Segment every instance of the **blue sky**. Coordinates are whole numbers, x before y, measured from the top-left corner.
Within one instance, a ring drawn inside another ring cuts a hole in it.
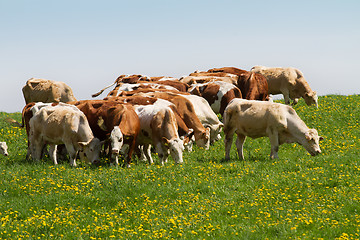
[[[233,1],[229,0],[215,1],[176,1],[170,0],[136,1],[118,1],[106,0],[98,1],[0,0],[0,80],[4,89],[0,95],[0,111],[11,112],[21,111],[25,103],[23,98],[21,89],[27,80],[32,77],[63,81],[69,85],[78,99],[91,99],[91,94],[112,83],[120,74],[144,74],[150,76],[160,76],[164,75],[178,77],[188,74],[196,70],[205,70],[215,67],[232,66],[248,70],[255,65],[279,67],[293,66],[301,70],[313,90],[317,91],[319,95],[334,94],[360,94],[360,80],[357,72],[360,68],[360,0],[324,1],[320,0],[304,1]]]

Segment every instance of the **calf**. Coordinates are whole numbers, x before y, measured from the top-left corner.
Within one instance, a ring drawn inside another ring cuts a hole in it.
[[[50,146],[49,150],[51,159],[53,160],[54,164],[57,164],[56,149],[58,144],[65,144],[65,145],[70,157],[70,166],[76,166],[76,157],[79,150],[83,150],[89,160],[92,162],[99,160],[99,154],[102,142],[97,138],[95,138],[91,130],[85,115],[79,110],[71,106],[57,105],[59,106],[44,106],[37,112],[34,115],[29,121],[30,129],[29,139],[31,155],[35,160],[39,160],[41,158],[41,154],[45,144],[49,144]]]
[[[0,142],[0,154],[3,154],[4,156],[8,156],[7,148],[8,149],[6,142]]]
[[[233,99],[229,104],[225,110],[224,117],[225,149],[226,153],[225,158],[227,161],[230,157],[230,151],[233,139],[233,134],[236,133],[237,137],[236,144],[239,158],[244,160],[243,151],[243,146],[246,136],[253,138],[268,136],[271,144],[271,158],[278,158],[278,154],[279,144],[296,142],[303,146],[312,156],[321,153],[319,142],[323,138],[318,136],[318,132],[314,129],[309,129],[296,113],[294,109],[286,105],[278,103],[239,99]]]
[[[144,145],[144,149],[145,155],[151,165],[153,162],[150,151],[150,143],[154,146],[159,157],[161,165],[163,165],[169,155],[169,151],[176,163],[182,163],[183,159],[182,157],[184,148],[183,141],[179,138],[176,120],[175,116],[173,112],[169,107],[165,107],[157,105],[136,105],[135,110],[139,117],[140,121],[141,130],[136,142],[140,145]]]

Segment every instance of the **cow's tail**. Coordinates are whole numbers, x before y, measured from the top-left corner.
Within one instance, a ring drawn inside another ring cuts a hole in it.
[[[6,122],[15,127],[18,127],[23,128],[24,126],[24,122],[20,123],[14,119],[9,117],[8,116],[5,120]]]
[[[92,97],[96,97],[103,93],[104,91],[112,86],[118,82],[116,80],[115,82],[108,86],[104,88],[98,92],[94,94],[92,94]]]

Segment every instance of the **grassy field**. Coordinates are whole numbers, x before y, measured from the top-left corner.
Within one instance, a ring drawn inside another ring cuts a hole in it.
[[[223,139],[206,151],[197,147],[193,153],[185,153],[183,165],[175,165],[172,159],[164,166],[159,166],[157,161],[153,166],[135,161],[130,169],[118,168],[109,165],[108,159],[103,159],[103,165],[93,166],[79,162],[79,167],[71,168],[66,160],[54,166],[49,158],[37,163],[25,160],[27,142],[25,130],[8,126],[4,119],[9,116],[20,121],[20,113],[0,113],[0,141],[7,141],[9,148],[9,157],[0,156],[0,239],[7,239],[360,239],[360,164],[359,160],[360,136],[360,95],[346,96],[328,95],[319,98],[319,109],[305,106],[303,99],[294,109],[309,127],[315,128],[324,139],[321,143],[322,154],[313,158],[299,144],[287,144],[280,147],[278,160],[269,159],[270,145],[267,138],[255,139],[247,138],[244,148],[245,161],[238,161],[234,144],[232,149],[230,162],[222,162],[224,155]]]

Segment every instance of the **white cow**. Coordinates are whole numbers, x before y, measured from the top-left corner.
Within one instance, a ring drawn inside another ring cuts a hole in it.
[[[76,166],[76,158],[78,151],[83,150],[87,157],[92,163],[98,160],[102,142],[98,139],[94,137],[85,115],[78,109],[72,105],[67,106],[65,105],[51,106],[44,106],[37,112],[34,115],[29,122],[30,127],[29,142],[29,147],[31,152],[31,156],[36,160],[41,159],[41,154],[45,144],[49,144],[50,146],[49,150],[50,156],[54,163],[57,164],[57,158],[56,153],[57,145],[61,144],[65,144],[65,145],[70,157],[70,166]]]
[[[271,158],[278,158],[278,154],[279,144],[296,142],[303,146],[312,156],[319,154],[321,151],[319,145],[319,141],[322,140],[315,129],[309,129],[296,113],[292,107],[283,104],[264,101],[248,100],[240,99],[236,98],[231,101],[225,110],[224,117],[225,148],[226,152],[225,157],[227,161],[230,157],[230,151],[233,139],[233,134],[236,133],[237,137],[236,144],[239,158],[244,160],[243,151],[243,146],[246,136],[253,138],[257,138],[266,136],[269,137],[271,145]]]
[[[32,78],[27,81],[25,85],[22,89],[26,104],[33,102],[48,102],[46,103],[55,102],[63,102],[76,101],[76,98],[74,97],[72,89],[67,85],[63,82],[41,79]]]
[[[7,148],[8,149],[6,142],[0,142],[0,154],[3,154],[4,156],[8,156]]]
[[[163,165],[166,161],[170,152],[170,154],[176,163],[183,163],[183,155],[184,147],[183,140],[179,139],[178,130],[176,119],[174,114],[170,107],[163,106],[159,105],[135,105],[135,110],[139,117],[141,130],[137,138],[137,145],[144,145],[144,153],[150,164],[154,163],[153,162],[150,150],[152,144],[155,148],[160,160],[160,164]]]
[[[223,127],[223,123],[219,121],[219,119],[212,109],[207,101],[202,97],[195,95],[185,95],[180,94],[180,95],[190,100],[194,107],[197,116],[205,128],[210,128],[210,144],[211,144],[221,139],[221,137],[220,133]]]
[[[262,74],[267,80],[268,84],[268,90],[269,94],[283,94],[284,98],[286,104],[290,104],[290,99],[293,99],[293,106],[298,102],[299,98],[303,97],[307,105],[309,106],[313,104],[318,108],[318,98],[316,92],[311,90],[310,86],[305,79],[302,72],[295,68],[290,67],[286,68],[275,68],[260,66],[254,66],[251,71]]]

